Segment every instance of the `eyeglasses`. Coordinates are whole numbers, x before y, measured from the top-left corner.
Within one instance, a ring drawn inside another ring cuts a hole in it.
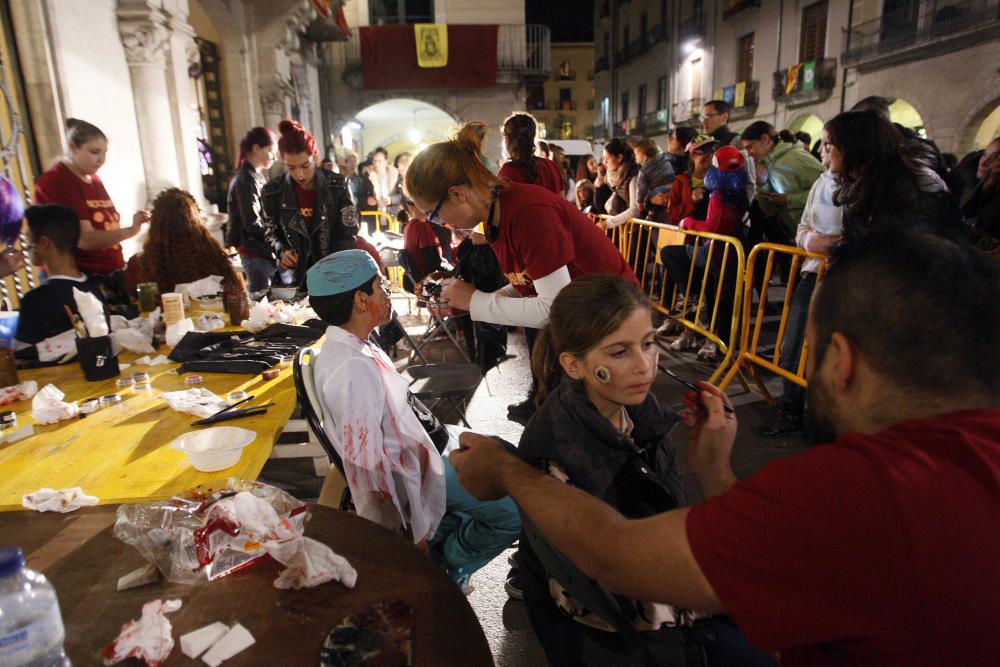
[[[700,120],[704,122],[712,118],[713,117],[721,115],[721,114],[717,112],[713,112],[711,113],[703,114],[700,116]]]
[[[438,218],[439,211],[449,196],[447,190],[442,197],[438,202],[434,208],[427,216],[427,222],[434,224],[441,224]]]

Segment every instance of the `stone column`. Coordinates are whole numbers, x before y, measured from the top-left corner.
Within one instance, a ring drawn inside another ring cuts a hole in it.
[[[181,181],[172,113],[172,102],[167,83],[166,72],[170,35],[163,12],[143,2],[128,2],[121,0],[118,11],[119,29],[130,73],[148,195],[150,199],[165,188],[179,185]]]
[[[174,0],[168,24],[169,29],[168,54],[166,73],[175,137],[174,150],[176,150],[181,187],[189,192],[205,207],[204,191],[201,173],[201,164],[198,140],[200,119],[189,72],[192,65],[200,63],[200,55],[195,38],[195,32],[187,22],[187,3]]]

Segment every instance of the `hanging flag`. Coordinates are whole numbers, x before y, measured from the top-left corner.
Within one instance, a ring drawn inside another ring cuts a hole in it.
[[[726,86],[723,90],[722,100],[731,106],[733,105],[735,97],[735,86]]]
[[[802,75],[803,76],[802,91],[809,91],[814,90],[815,86],[816,68],[816,60],[811,60],[804,63]]]
[[[735,93],[733,106],[737,108],[745,107],[746,82],[740,82],[735,85]]]
[[[720,88],[714,91],[714,95],[712,99],[721,100],[723,96],[723,90],[724,89]]]
[[[422,68],[442,68],[448,66],[448,33],[446,24],[414,24],[414,33],[418,66]]]
[[[804,64],[801,63],[791,66],[787,70],[785,91],[786,95],[791,95],[797,83],[799,73]]]

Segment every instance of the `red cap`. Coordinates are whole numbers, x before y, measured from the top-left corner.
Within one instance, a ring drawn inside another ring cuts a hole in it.
[[[712,162],[713,166],[722,171],[731,172],[737,172],[743,170],[745,167],[743,156],[737,148],[728,145],[720,148],[715,152]]]

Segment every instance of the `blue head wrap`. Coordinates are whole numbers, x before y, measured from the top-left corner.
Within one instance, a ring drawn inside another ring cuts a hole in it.
[[[369,282],[379,271],[378,265],[366,250],[352,249],[337,252],[327,256],[307,270],[307,288],[310,296],[332,296],[356,289]]]

